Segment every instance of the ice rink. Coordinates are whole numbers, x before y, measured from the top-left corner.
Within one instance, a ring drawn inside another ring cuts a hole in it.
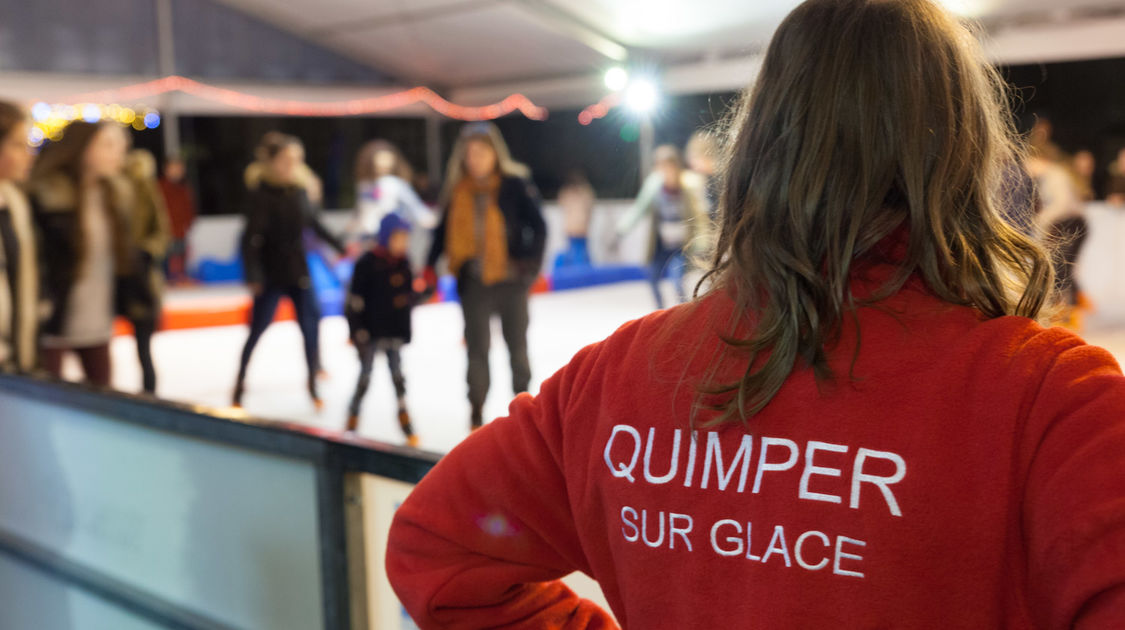
[[[348,342],[347,323],[342,317],[326,317],[321,324],[321,353],[327,377],[319,382],[325,408],[317,413],[305,389],[306,373],[299,330],[295,322],[278,322],[269,327],[256,349],[248,370],[244,408],[248,414],[265,418],[303,422],[328,429],[342,429],[360,369],[355,350]],[[409,407],[423,449],[446,452],[467,435],[470,414],[465,377],[467,363],[460,306],[454,302],[421,306],[414,312],[414,341],[403,352]],[[582,347],[605,338],[623,323],[651,312],[654,307],[650,286],[642,282],[532,296],[529,338],[533,368],[533,391]],[[220,407],[229,406],[241,351],[248,331],[245,325],[158,333],[152,342],[158,376],[158,395],[171,400]],[[403,442],[396,418],[396,403],[384,356],[379,358],[363,408],[359,432],[365,437],[395,443]],[[512,392],[508,355],[496,319],[491,354],[492,387],[485,411],[486,419],[505,415]],[[114,387],[131,392],[140,390],[140,373],[132,337],[119,337],[113,342]],[[671,285],[665,285],[667,297],[671,299]]]
[[[250,364],[244,406],[246,413],[263,418],[296,421],[331,430],[342,429],[359,370],[355,349],[348,343],[346,321],[340,317],[327,317],[321,324],[321,350],[327,377],[319,383],[325,407],[317,413],[306,391],[304,363],[299,332],[295,322],[275,322],[263,337]],[[465,379],[466,363],[460,307],[455,302],[421,306],[414,313],[414,342],[404,350],[404,368],[408,381],[408,403],[423,449],[446,453],[467,435],[469,412]],[[533,391],[582,347],[605,338],[622,324],[653,311],[653,299],[647,283],[638,282],[532,296],[529,338],[533,368]],[[158,333],[154,340],[159,396],[176,401],[219,407],[229,407],[239,357],[247,332],[245,325]],[[385,359],[380,358],[363,408],[359,433],[365,437],[393,443],[404,441],[395,418],[396,406]],[[492,387],[485,412],[488,419],[504,415],[512,394],[508,355],[496,320],[491,355]],[[133,338],[120,336],[113,343],[115,386],[125,391],[138,391],[141,383]],[[1083,335],[1091,342],[1108,348],[1121,360],[1125,355],[1125,328],[1096,323]],[[671,285],[665,284],[666,297],[671,299]]]

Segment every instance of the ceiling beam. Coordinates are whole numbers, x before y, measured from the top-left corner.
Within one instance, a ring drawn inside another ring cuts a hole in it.
[[[333,24],[324,25],[309,29],[308,34],[319,37],[323,37],[351,32],[368,30],[392,26],[402,26],[484,9],[499,4],[504,0],[467,0],[456,4],[431,7],[414,10],[407,10],[364,18],[353,19]]]
[[[628,61],[631,49],[572,12],[549,0],[516,0],[513,5],[524,9],[526,13],[546,28],[580,43],[597,52],[609,60],[620,63]]]

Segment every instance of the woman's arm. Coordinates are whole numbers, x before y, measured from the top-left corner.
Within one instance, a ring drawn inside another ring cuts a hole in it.
[[[434,229],[438,223],[439,219],[436,213],[420,199],[413,187],[407,181],[396,178],[398,191],[400,197],[399,201],[407,210],[414,225],[424,229]]]
[[[370,282],[369,275],[372,261],[370,255],[363,255],[356,261],[345,302],[345,316],[349,326],[349,333],[353,342],[361,343],[369,340],[362,336],[367,333],[362,324],[367,306],[366,302],[367,288]]]
[[[304,212],[306,226],[312,228],[319,238],[331,247],[339,254],[343,255],[345,252],[345,245],[342,240],[326,228],[320,219],[318,210],[306,199],[303,202],[305,207]]]
[[[440,213],[440,218],[432,236],[432,243],[426,261],[426,268],[433,268],[445,253],[446,235],[447,227],[448,209]]]
[[[171,242],[171,228],[169,214],[161,192],[156,183],[146,184],[146,192],[152,206],[153,218],[152,230],[142,241],[141,246],[151,256],[154,261],[160,261],[166,256],[168,248]]]
[[[532,241],[530,245],[531,258],[535,263],[534,271],[537,275],[541,265],[546,245],[547,230],[542,211],[542,204],[538,190],[531,181],[522,181],[521,191],[523,195],[521,203],[521,211],[523,215],[523,224],[532,230]]]
[[[616,231],[618,236],[622,236],[633,230],[640,221],[650,214],[654,200],[662,184],[660,173],[652,173],[645,179],[636,199],[629,211],[619,220]]]
[[[576,529],[563,468],[565,406],[578,376],[582,375],[583,358],[593,351],[587,348],[570,365],[544,383],[538,398],[523,394],[512,403],[509,416],[486,425],[446,456],[421,482],[396,513],[389,537],[386,569],[396,592],[420,628],[468,629],[492,628],[563,629],[567,630],[617,628],[611,617],[595,604],[576,595],[558,579],[576,570],[590,571]]]
[[[1023,520],[1028,562],[1029,603],[1044,628],[1125,628],[1125,426],[1125,379],[1113,358],[1105,350],[1083,344],[1079,338],[1054,328],[1035,336],[1027,345],[1041,354],[1056,355],[1031,405],[1025,432],[1023,457],[1028,473],[1023,505]]]
[[[260,192],[252,190],[249,195],[248,203],[245,215],[245,226],[242,237],[241,248],[245,280],[248,285],[260,287],[264,282],[265,275],[262,254],[265,243],[265,229],[267,217],[267,209],[263,205]]]

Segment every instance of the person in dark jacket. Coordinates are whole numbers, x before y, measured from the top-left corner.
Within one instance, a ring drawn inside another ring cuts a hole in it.
[[[0,371],[23,373],[32,372],[38,362],[38,301],[39,287],[37,250],[29,203],[20,187],[27,180],[33,159],[28,143],[29,123],[26,111],[16,104],[0,101]]]
[[[377,245],[359,258],[356,264],[345,308],[352,341],[358,352],[361,364],[361,372],[349,410],[347,429],[354,432],[358,426],[360,407],[369,386],[375,358],[378,352],[385,352],[398,401],[398,419],[409,446],[418,446],[418,439],[413,430],[406,404],[405,378],[402,370],[401,349],[412,340],[411,318],[413,307],[427,298],[429,292],[417,293],[414,289],[414,279],[407,256],[411,229],[409,222],[396,213],[385,215],[379,226]]]
[[[34,219],[41,239],[40,253],[41,291],[46,303],[45,318],[41,325],[44,367],[56,378],[61,378],[64,354],[76,353],[82,364],[86,383],[104,387],[112,381],[109,347],[113,332],[118,277],[127,273],[131,267],[128,209],[131,203],[128,186],[120,177],[129,140],[123,128],[112,122],[91,123],[79,121],[69,124],[60,140],[44,147],[32,172],[30,191]]]
[[[492,315],[499,315],[510,355],[514,392],[528,391],[531,378],[527,344],[529,293],[541,267],[546,238],[546,229],[537,192],[529,181],[527,168],[514,162],[498,129],[490,123],[471,123],[463,129],[450,161],[441,204],[443,211],[428,260],[426,275],[428,286],[436,285],[435,263],[444,255],[457,284],[465,322],[465,336],[469,360],[468,377],[472,429],[480,428],[483,422],[483,408],[490,385],[488,356]]]
[[[296,178],[303,160],[303,147],[296,138],[271,133],[259,151],[265,161],[262,175],[250,192],[246,216],[246,226],[242,239],[242,251],[245,279],[254,297],[248,338],[243,350],[233,398],[234,407],[241,407],[247,368],[256,343],[273,320],[280,298],[286,296],[292,301],[303,337],[308,371],[308,390],[318,410],[323,407],[315,385],[319,364],[318,338],[319,310],[307,263],[303,237],[306,228],[312,229],[321,239],[339,252],[343,252],[343,244],[320,222],[304,188]]]

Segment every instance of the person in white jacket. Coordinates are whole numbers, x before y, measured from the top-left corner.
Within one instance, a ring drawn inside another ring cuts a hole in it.
[[[397,147],[386,140],[372,140],[361,149],[356,166],[357,193],[355,214],[349,232],[355,239],[375,237],[382,219],[390,213],[397,214],[412,226],[427,230],[435,228],[439,218],[419,197],[410,184],[412,177],[411,168]]]

